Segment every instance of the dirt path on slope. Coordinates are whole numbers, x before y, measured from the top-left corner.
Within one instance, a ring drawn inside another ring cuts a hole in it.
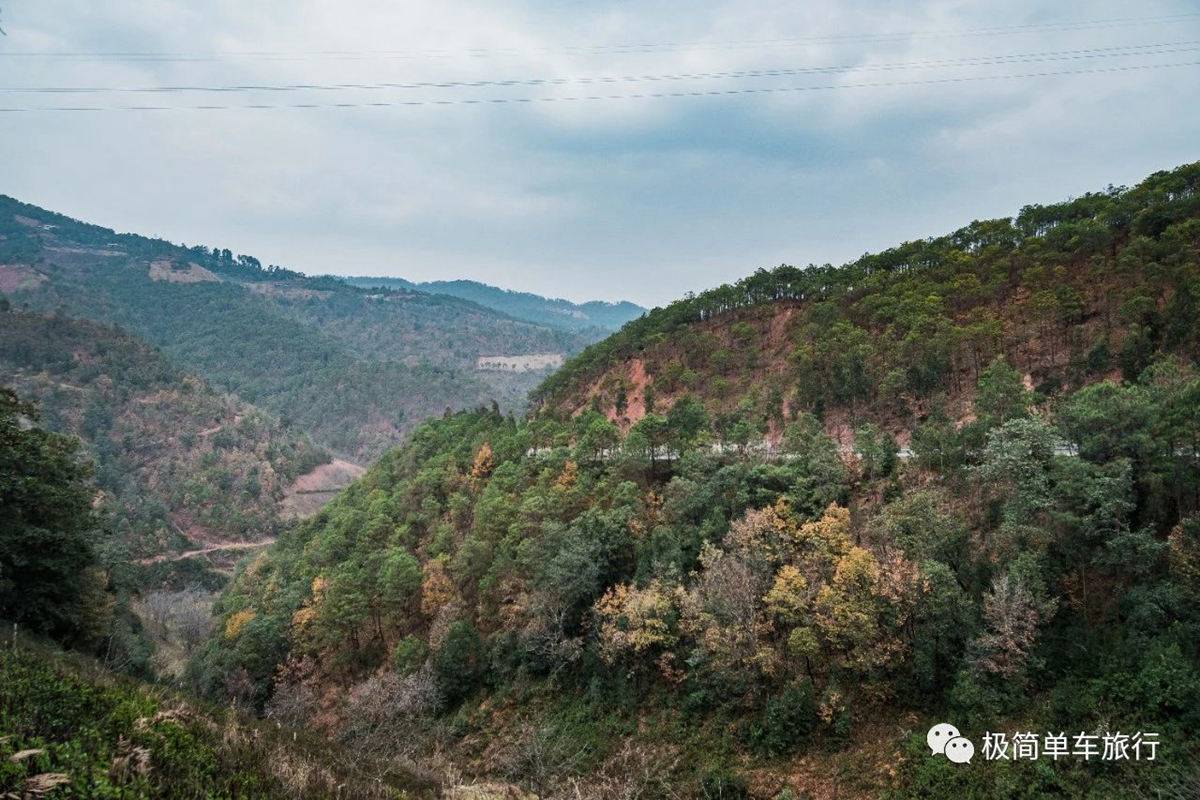
[[[254,549],[267,546],[276,542],[275,537],[254,542],[221,542],[209,544],[203,548],[174,554],[162,554],[137,560],[136,563],[143,564],[152,564],[167,561],[175,561],[197,556],[218,552],[250,549]]]

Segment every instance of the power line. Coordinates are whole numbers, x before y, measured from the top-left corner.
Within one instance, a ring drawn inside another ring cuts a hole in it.
[[[864,33],[790,38],[585,45],[530,48],[465,48],[460,50],[294,51],[234,51],[214,54],[158,52],[95,52],[39,51],[0,53],[0,57],[31,58],[60,58],[76,61],[92,60],[198,62],[218,61],[233,58],[280,60],[302,60],[310,58],[350,59],[448,57],[477,57],[497,55],[523,55],[539,53],[569,53],[587,55],[601,55],[652,52],[682,49],[737,49],[781,45],[831,44],[864,42],[873,43],[1072,31],[1173,23],[1200,17],[1200,11],[1149,17],[1132,17],[1070,22],[1051,22],[946,31]]]
[[[273,92],[400,89],[405,90],[424,89],[581,85],[595,84],[740,79],[799,75],[983,66],[1106,58],[1167,55],[1198,50],[1199,40],[1153,44],[1119,46],[1036,53],[1004,54],[966,58],[872,64],[821,66],[673,74],[543,78],[492,79],[412,82],[340,83],[333,84],[301,83],[294,84],[192,85],[121,87],[0,87],[0,93],[57,94],[170,93],[197,92],[225,93],[254,91]]]
[[[1157,64],[1129,65],[1079,70],[1045,71],[1033,73],[953,77],[893,82],[875,82],[813,86],[772,87],[606,95],[552,96],[516,98],[506,97],[494,98],[363,102],[274,104],[149,106],[92,106],[20,107],[0,108],[0,113],[65,112],[107,112],[248,110],[367,108],[555,103],[643,99],[689,98],[760,94],[773,94],[870,88],[917,86],[1124,72],[1153,69],[1200,66],[1200,60]]]

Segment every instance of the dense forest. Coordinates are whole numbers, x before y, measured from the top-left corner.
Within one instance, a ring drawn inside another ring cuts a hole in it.
[[[780,268],[649,313],[571,361],[538,390],[539,413],[525,421],[485,408],[426,422],[335,502],[245,563],[219,603],[216,633],[188,671],[195,690],[325,734],[355,751],[502,778],[549,797],[1037,796],[1195,796],[1200,782],[1200,388],[1197,296],[1200,292],[1200,163],[1144,181],[899,247],[840,268]],[[1154,761],[930,759],[924,731],[947,719],[979,742],[986,731],[1153,732],[1160,739]]]
[[[520,321],[494,312],[485,312],[474,303],[416,292],[387,292],[375,294],[342,291],[324,297],[289,297],[286,293],[269,295],[280,312],[346,343],[357,354],[367,357],[392,359],[412,364],[437,363],[465,367],[473,365],[485,345],[497,349],[488,355],[511,353],[574,353],[582,348],[582,340],[574,334]],[[451,317],[456,321],[453,327],[446,323]]]
[[[590,338],[600,338],[644,314],[647,310],[630,302],[611,303],[594,301],[578,304],[562,299],[553,299],[530,293],[507,290],[470,280],[442,280],[416,283],[399,278],[373,277],[351,277],[344,279],[347,283],[366,288],[396,288],[459,297],[517,318],[554,328],[579,332]]]
[[[116,324],[158,346],[181,367],[279,417],[326,448],[355,462],[370,463],[423,419],[449,407],[462,408],[497,399],[505,408],[522,409],[526,394],[546,373],[503,375],[475,370],[477,356],[577,352],[586,341],[574,333],[532,324],[458,298],[421,292],[361,289],[334,278],[313,278],[217,248],[186,247],[88,225],[0,196],[0,289],[16,306],[41,311],[61,310],[99,322]]]
[[[183,371],[158,350],[116,328],[66,316],[15,310],[0,296],[0,383],[36,411],[39,424],[50,432],[70,435],[79,460],[91,463],[89,496],[98,528],[89,546],[114,598],[114,612],[97,650],[106,663],[138,676],[166,679],[180,672],[187,655],[209,632],[211,605],[241,553],[270,543],[284,529],[284,502],[297,478],[330,459],[305,436],[284,427],[277,419],[232,395],[215,393],[200,379]]]

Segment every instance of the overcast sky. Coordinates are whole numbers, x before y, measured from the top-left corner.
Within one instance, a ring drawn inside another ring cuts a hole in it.
[[[216,245],[309,273],[394,275],[416,280],[465,278],[572,299],[628,299],[652,306],[781,263],[837,263],[907,240],[946,232],[977,218],[1006,216],[1028,202],[1051,202],[1200,158],[1200,11],[1191,0],[1071,3],[1012,0],[1008,2],[659,2],[291,0],[6,0],[0,20],[0,107],[301,104],[434,101],[434,105],[342,108],[0,113],[0,192],[89,222],[192,244]],[[145,87],[478,82],[533,79],[534,84],[324,90],[78,94],[13,92],[15,87]],[[554,97],[823,87],[699,97],[544,101]],[[586,83],[579,79],[774,71],[788,74]],[[507,98],[535,103],[442,104]],[[839,72],[795,72],[814,67],[850,67]]]

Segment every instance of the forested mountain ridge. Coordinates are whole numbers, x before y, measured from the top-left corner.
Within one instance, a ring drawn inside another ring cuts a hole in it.
[[[249,702],[352,747],[519,782],[544,797],[1035,796],[1191,796],[1200,775],[1200,381],[1196,299],[1200,294],[1200,165],[1187,165],[1126,190],[1115,189],[862,259],[844,268],[778,269],[650,313],[581,354],[543,384],[538,414],[521,422],[484,408],[426,422],[333,503],[243,566],[219,603],[219,629],[189,674],[195,688],[212,696]],[[1153,731],[1162,738],[1155,764],[1086,760],[998,761],[980,757],[962,766],[929,755],[923,731],[948,719],[978,743],[986,731]],[[766,435],[778,445],[772,452],[752,447]]]
[[[97,508],[112,518],[113,535],[106,558],[110,562],[128,562],[223,541],[256,541],[277,536],[282,526],[279,511],[287,486],[330,457],[303,436],[284,429],[275,419],[230,395],[216,395],[199,379],[182,371],[159,351],[116,328],[62,315],[0,309],[0,384],[14,389],[25,400],[36,401],[47,429],[81,437],[85,454],[96,462]]]
[[[370,292],[331,278],[312,278],[223,250],[178,245],[89,225],[0,196],[0,290],[15,303],[39,310],[66,309],[69,313],[123,327],[157,345],[184,368],[287,420],[333,451],[361,463],[373,460],[420,420],[451,407],[464,407],[497,399],[507,408],[523,408],[525,394],[545,373],[503,375],[475,370],[478,356],[576,352],[585,342],[574,334],[521,321],[459,298],[408,291]]]
[[[503,289],[479,282],[467,280],[413,282],[401,278],[358,276],[343,279],[348,283],[365,288],[380,287],[395,288],[460,297],[518,318],[555,328],[582,332],[590,336],[599,337],[646,313],[646,309],[628,301],[615,302],[591,301],[578,304],[559,298],[549,298],[531,293]]]
[[[679,397],[699,396],[717,421],[717,438],[778,438],[787,419],[804,410],[819,414],[844,445],[852,442],[855,425],[871,420],[907,442],[913,430],[933,412],[968,422],[975,380],[995,355],[1002,354],[1043,395],[1115,375],[1136,379],[1157,347],[1190,355],[1200,348],[1195,242],[1200,213],[1200,163],[1153,175],[1132,189],[1112,188],[1058,204],[1026,207],[1012,218],[976,222],[949,235],[905,244],[840,267],[778,267],[654,310],[572,360],[535,390],[538,401],[547,412],[596,408],[626,429],[649,412],[667,410]]]

